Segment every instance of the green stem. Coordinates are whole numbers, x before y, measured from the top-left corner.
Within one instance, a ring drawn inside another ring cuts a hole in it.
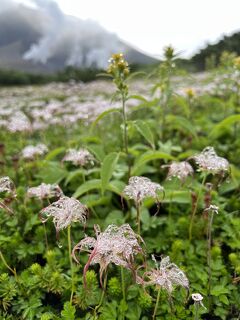
[[[71,225],[69,225],[67,231],[68,229],[68,243],[69,259],[71,271],[71,291],[70,302],[72,305],[72,301],[74,290],[74,275],[73,264],[72,257],[71,252],[72,254],[71,241]]]
[[[137,232],[140,237],[141,235],[141,228],[140,213],[140,204],[138,203],[136,204],[137,216]]]
[[[104,278],[103,288],[99,303],[95,308],[94,313],[94,319],[97,319],[97,312],[98,310],[101,306],[102,305],[106,290],[107,280],[107,273],[106,271]]]
[[[122,292],[124,303],[126,300],[125,285],[124,271],[123,267],[121,267],[121,276],[122,288]]]
[[[212,275],[211,268],[211,248],[212,236],[211,232],[213,221],[214,213],[212,212],[211,211],[211,215],[208,226],[208,250],[207,255],[208,273],[208,286],[207,291],[208,289],[208,293],[209,311],[211,308],[211,300],[210,296],[211,288]]]
[[[3,263],[6,267],[8,269],[12,272],[14,276],[16,281],[18,281],[17,273],[15,268],[13,269],[9,266],[4,257],[1,251],[0,252],[0,257]]]
[[[198,192],[196,201],[193,211],[191,215],[191,218],[189,228],[189,239],[191,242],[192,238],[192,231],[194,220],[198,206],[198,205],[200,198],[202,190],[206,180],[207,175],[204,175],[201,185],[201,186]]]
[[[160,299],[161,292],[161,288],[159,288],[156,302],[153,315],[152,318],[154,320],[156,317],[156,315]]]
[[[128,142],[127,125],[126,107],[125,102],[126,104],[126,95],[123,91],[121,94],[122,100],[122,108],[123,126],[124,126],[123,135],[124,147],[127,158],[128,172],[128,179],[130,178],[131,174],[131,166],[129,162],[129,157]]]
[[[199,312],[198,313],[199,309],[199,303],[195,303],[194,305],[195,311],[194,320],[199,320],[199,316],[198,318]]]

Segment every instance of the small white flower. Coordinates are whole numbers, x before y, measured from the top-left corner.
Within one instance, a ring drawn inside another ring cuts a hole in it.
[[[215,205],[210,205],[209,207],[204,210],[205,211],[209,212],[210,211],[216,214],[220,213],[219,212],[219,207]]]
[[[202,295],[198,293],[194,293],[193,295],[192,293],[192,299],[193,299],[195,304],[200,304],[203,308],[207,309],[206,308],[203,303],[202,300],[203,300],[203,296]]]

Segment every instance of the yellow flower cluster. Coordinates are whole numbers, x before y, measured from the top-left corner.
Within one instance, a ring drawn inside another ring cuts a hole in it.
[[[124,58],[123,54],[121,53],[117,53],[119,54],[113,54],[109,61],[109,66],[107,72],[113,76],[114,77],[119,76],[125,78],[129,73],[129,67],[128,63]]]

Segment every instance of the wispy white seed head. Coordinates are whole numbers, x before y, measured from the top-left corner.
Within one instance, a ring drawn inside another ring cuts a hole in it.
[[[84,149],[78,149],[80,150],[73,149],[69,149],[62,161],[72,162],[74,165],[79,166],[83,166],[90,163],[91,164],[93,164],[94,160],[94,158],[93,156],[88,150]]]
[[[156,268],[151,270],[144,273],[142,281],[137,280],[139,281],[137,282],[141,283],[146,286],[147,285],[155,285],[164,289],[170,294],[174,290],[174,286],[181,286],[187,289],[189,288],[189,283],[188,279],[185,274],[182,270],[178,268],[176,264],[170,262],[170,258],[168,256],[162,259],[159,265],[158,263],[157,263],[155,258],[153,255],[152,258],[156,265]],[[149,279],[148,281],[144,280],[145,278]]]
[[[194,170],[193,169],[191,165],[186,161],[181,161],[183,162],[173,162],[169,165],[165,165],[161,167],[168,167],[169,169],[167,177],[167,180],[170,180],[175,177],[184,182],[189,175],[193,175]]]
[[[53,222],[55,226],[57,232],[69,226],[73,222],[79,222],[85,225],[87,217],[88,212],[87,207],[80,202],[76,199],[63,196],[58,201],[54,202],[50,205],[42,210],[41,211],[40,213],[42,218],[43,218],[43,222],[45,222],[51,217],[53,218]]]
[[[47,199],[55,197],[59,198],[59,197],[63,196],[63,193],[61,189],[58,185],[54,184],[47,184],[43,183],[39,185],[40,186],[29,188],[27,191],[28,198],[29,197],[35,197],[39,199]]]
[[[39,144],[35,146],[30,145],[25,147],[22,151],[22,155],[23,159],[28,160],[33,160],[38,156],[42,156],[48,152],[48,149],[46,145],[42,144]]]
[[[230,165],[229,167],[229,162],[224,158],[218,156],[215,151],[213,147],[206,147],[201,153],[194,156],[193,157],[193,158],[199,167],[199,171],[203,171],[214,174],[223,174],[229,171]]]
[[[0,178],[0,193],[6,193],[7,195],[14,196],[15,198],[16,194],[16,191],[14,183],[8,176],[5,176]]]
[[[73,250],[73,255],[76,261],[75,250],[91,252],[88,261],[87,266],[94,264],[100,264],[100,280],[103,273],[106,269],[110,263],[131,269],[132,265],[134,261],[134,256],[138,254],[138,253],[143,254],[143,250],[139,244],[139,238],[128,224],[125,224],[119,227],[113,224],[108,226],[104,232],[101,232],[99,226],[95,226],[96,235],[96,239],[91,237],[87,237],[82,240],[77,244]],[[85,268],[85,272],[87,271]]]
[[[124,188],[123,193],[124,194],[131,199],[133,199],[136,203],[140,203],[146,198],[150,197],[156,199],[154,200],[158,200],[158,192],[164,192],[164,188],[159,184],[152,182],[149,178],[138,176],[134,176],[129,179],[129,181],[128,185]]]

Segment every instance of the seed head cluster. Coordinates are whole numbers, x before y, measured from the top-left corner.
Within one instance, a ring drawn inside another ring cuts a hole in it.
[[[164,192],[164,191],[163,187],[159,184],[153,182],[149,179],[145,177],[134,176],[129,179],[129,181],[128,185],[124,188],[123,193],[124,194],[129,198],[134,200],[136,204],[140,204],[144,199],[149,197],[154,198],[157,202],[158,200],[158,192]]]
[[[55,197],[58,198],[62,196],[63,194],[63,193],[60,187],[57,185],[47,184],[43,183],[36,187],[29,188],[27,192],[28,197],[34,197],[40,199],[47,199]]]
[[[194,156],[193,158],[198,166],[199,166],[199,171],[204,171],[208,173],[225,175],[224,174],[229,171],[229,162],[224,158],[218,156],[215,151],[213,147],[206,147],[201,153]]]
[[[22,151],[22,155],[23,159],[28,160],[34,160],[36,157],[41,156],[42,156],[48,152],[48,149],[46,145],[42,144],[39,144],[35,146],[30,145],[25,147]]]
[[[151,269],[151,270],[144,273],[142,278],[138,277],[137,281],[139,284],[143,284],[144,286],[151,285],[155,285],[164,289],[170,294],[171,294],[174,289],[174,286],[181,286],[187,289],[189,288],[189,282],[185,274],[182,270],[178,268],[176,264],[170,262],[170,258],[168,256],[162,259],[159,265],[158,264],[154,256],[152,256],[152,258],[156,265],[156,269]],[[150,280],[145,280],[146,278]]]
[[[168,180],[170,180],[175,177],[179,179],[182,182],[184,182],[189,175],[193,175],[194,170],[193,169],[191,165],[186,161],[181,161],[183,162],[173,162],[169,165],[164,166],[164,167],[168,167],[169,169],[167,177]]]
[[[110,263],[126,268],[131,269],[134,261],[134,256],[138,254],[143,254],[143,250],[139,244],[138,238],[132,229],[129,224],[125,224],[119,227],[113,224],[108,226],[104,232],[101,232],[99,226],[95,226],[96,235],[96,239],[92,237],[87,237],[82,240],[77,244],[73,250],[73,256],[77,262],[75,254],[76,250],[90,252],[90,256],[85,268],[84,272],[85,274],[90,264],[100,264],[100,280],[102,277],[102,275]]]
[[[12,180],[7,176],[3,177],[1,177],[0,180],[0,194],[2,193],[12,197],[15,197],[16,193],[15,186]]]
[[[42,210],[41,211],[40,213],[42,218],[42,221],[45,222],[51,217],[53,218],[53,222],[55,226],[57,233],[61,230],[69,226],[73,222],[79,222],[85,225],[87,217],[88,211],[85,205],[84,205],[76,199],[63,196],[58,201],[54,202],[50,205]]]
[[[94,159],[93,155],[87,150],[85,149],[78,149],[80,150],[73,149],[69,149],[62,161],[66,162],[70,162],[76,166],[84,166],[88,164],[89,164],[93,165]]]

